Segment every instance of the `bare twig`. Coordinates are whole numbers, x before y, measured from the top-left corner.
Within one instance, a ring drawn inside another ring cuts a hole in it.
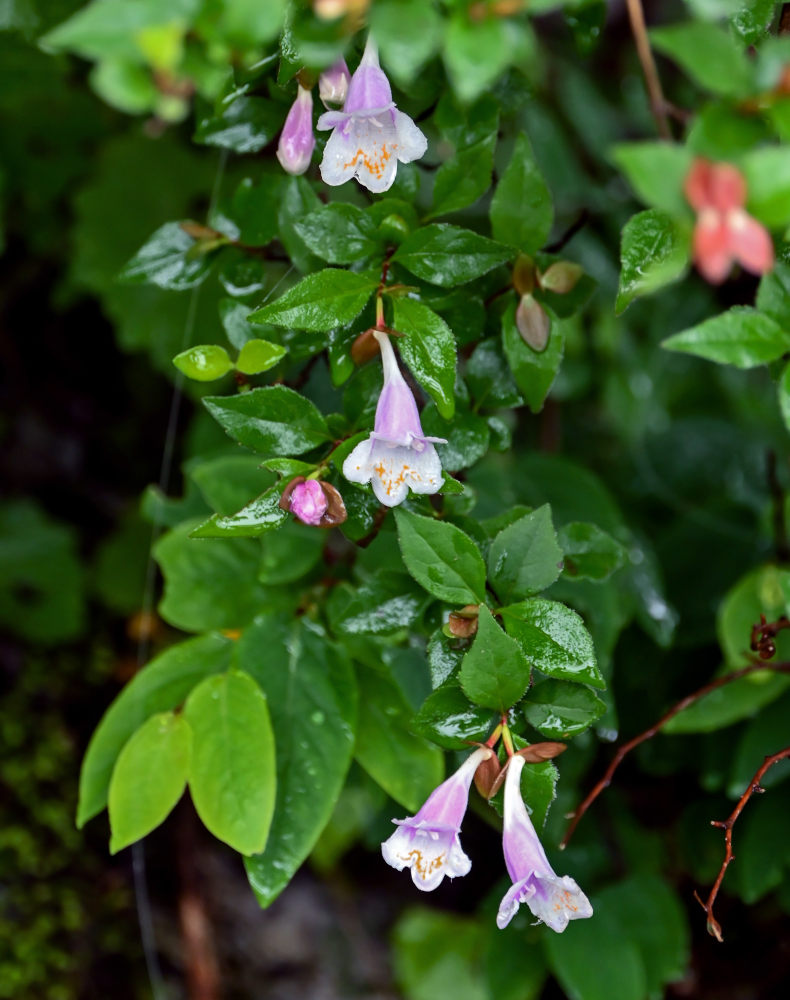
[[[627,6],[633,35],[645,79],[652,113],[660,136],[665,139],[672,139],[667,114],[668,106],[663,94],[657,69],[649,43],[641,0],[627,0]]]
[[[610,785],[614,774],[626,756],[635,748],[653,737],[675,716],[706,695],[736,680],[760,671],[767,670],[778,673],[790,673],[790,662],[781,662],[776,664],[762,663],[752,664],[718,678],[682,699],[650,727],[624,744],[619,748],[604,774],[571,816],[571,821],[560,845],[561,849],[566,847],[581,819],[601,793]]]
[[[712,826],[725,830],[725,856],[717,877],[706,901],[702,900],[698,893],[694,894],[707,914],[707,931],[720,942],[724,941],[720,924],[713,914],[713,907],[727,869],[735,859],[732,848],[732,828],[754,793],[761,793],[765,790],[760,783],[766,772],[777,763],[790,757],[790,745],[774,754],[765,757],[763,763],[754,775],[730,816],[725,821],[711,821]]]

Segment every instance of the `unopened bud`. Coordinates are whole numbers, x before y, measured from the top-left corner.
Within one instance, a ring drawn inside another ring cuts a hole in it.
[[[524,254],[520,254],[516,261],[512,275],[512,282],[517,292],[521,296],[531,293],[535,286],[535,265],[532,258]]]
[[[278,160],[285,171],[293,175],[303,174],[309,166],[315,144],[312,119],[313,101],[311,91],[298,85],[297,97],[288,113],[278,144],[277,155]]]
[[[307,480],[299,475],[289,482],[282,494],[279,503],[280,508],[290,512],[299,520],[308,525],[328,528],[343,523],[347,517],[347,512],[341,495],[335,487],[330,484],[314,479]]]
[[[483,761],[478,767],[475,773],[474,779],[475,785],[482,798],[489,799],[493,794],[491,790],[496,782],[501,770],[501,766],[496,754],[492,753],[490,757]]]
[[[447,630],[451,636],[459,638],[468,638],[476,634],[478,629],[478,623],[479,607],[476,605],[468,605],[459,611],[455,611],[450,613],[447,624]]]
[[[574,288],[584,273],[583,269],[579,264],[568,261],[559,261],[552,264],[540,278],[541,288],[559,294],[566,294]]]
[[[546,348],[550,333],[550,318],[540,304],[530,293],[522,296],[516,311],[516,325],[521,336],[527,345],[535,351],[540,353]]]
[[[345,101],[348,90],[350,75],[345,59],[340,58],[334,65],[320,74],[318,84],[320,98],[325,106],[334,105],[342,105]]]

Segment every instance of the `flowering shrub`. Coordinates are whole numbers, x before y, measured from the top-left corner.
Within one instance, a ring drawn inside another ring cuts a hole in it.
[[[602,2],[373,0],[225,2],[94,0],[39,35],[48,59],[89,61],[89,86],[112,109],[145,118],[108,144],[78,199],[73,282],[98,296],[124,350],[142,350],[194,405],[182,440],[183,496],[149,487],[142,501],[161,578],[157,648],[99,720],[81,766],[78,826],[108,810],[111,853],[138,842],[162,824],[187,790],[203,825],[238,854],[260,907],[270,907],[309,858],[340,858],[355,842],[382,843],[381,882],[406,867],[418,889],[441,891],[399,917],[393,934],[396,976],[404,996],[475,998],[536,998],[552,976],[569,997],[641,1000],[691,976],[690,937],[695,920],[720,938],[718,864],[739,855],[721,890],[788,909],[788,811],[780,789],[750,803],[764,754],[787,758],[789,553],[785,520],[790,390],[790,46],[774,4],[741,1],[673,6],[676,22],[646,29],[636,0],[625,23]],[[637,754],[640,796],[618,792],[608,742],[665,732]],[[699,803],[704,793],[744,800],[712,841],[709,820],[732,813],[736,802]],[[503,863],[485,825],[502,837]],[[706,913],[688,903],[695,885]]]

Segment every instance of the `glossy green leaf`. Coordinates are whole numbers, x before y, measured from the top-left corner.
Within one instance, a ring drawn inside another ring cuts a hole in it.
[[[413,274],[422,279],[444,287],[453,287],[466,283],[491,271],[494,267],[507,261],[513,254],[512,249],[469,230],[447,224],[432,224],[421,228],[410,234],[400,246],[392,258]]]
[[[298,221],[321,207],[322,203],[305,177],[300,176],[288,178],[278,213],[278,223],[280,238],[289,256],[297,269],[303,273],[313,270],[318,264],[318,258],[312,254],[296,230],[296,225]]]
[[[563,553],[558,544],[549,505],[545,504],[503,529],[492,542],[487,558],[489,574],[493,588],[503,602],[520,599],[544,590],[559,577],[562,567]]]
[[[527,721],[545,737],[554,740],[566,740],[583,732],[606,712],[606,705],[588,688],[579,684],[555,679],[548,679],[537,683],[530,689],[524,704],[524,715]]]
[[[790,261],[784,252],[775,262],[773,270],[762,277],[759,284],[755,306],[786,329],[790,329]]]
[[[178,291],[190,288],[200,283],[206,276],[211,264],[211,250],[215,248],[210,243],[204,246],[187,233],[179,222],[169,222],[160,227],[125,266],[119,276],[121,280],[137,283],[147,282],[163,288]]]
[[[521,405],[523,400],[519,393],[506,359],[497,339],[483,340],[475,349],[466,364],[465,381],[474,400],[477,409],[494,409]]]
[[[522,795],[530,811],[530,816],[534,826],[539,830],[544,826],[551,806],[556,797],[556,789],[559,778],[559,772],[553,761],[546,761],[539,764],[531,764],[522,769],[521,786]],[[527,741],[514,736],[514,744],[518,750],[527,745]]]
[[[368,774],[392,797],[412,814],[416,812],[431,792],[442,780],[444,765],[441,751],[425,742],[411,731],[412,712],[396,684],[383,674],[366,667],[358,669],[360,704],[364,706],[359,718],[355,757]]]
[[[277,793],[274,816],[264,852],[245,859],[246,872],[260,904],[267,907],[279,894],[309,854],[331,814],[340,793],[351,760],[357,716],[357,694],[355,677],[345,654],[309,623],[262,618],[244,632],[237,645],[235,664],[250,673],[265,689],[277,747]]]
[[[429,403],[422,412],[421,417],[423,429],[427,435],[446,438],[446,443],[436,445],[443,469],[457,472],[474,464],[484,456],[488,450],[491,436],[490,428],[486,419],[466,408],[458,407],[450,424],[439,416],[438,408]]]
[[[309,249],[320,258],[333,264],[348,264],[368,257],[377,249],[376,228],[373,219],[360,208],[350,204],[334,203],[322,207],[294,223],[294,228]]]
[[[179,27],[183,31],[183,18],[189,9],[181,0],[146,0],[130,5],[122,0],[104,0],[104,3],[93,3],[79,9],[67,20],[51,30],[41,40],[42,46],[49,50],[65,50],[74,52],[88,59],[106,58],[111,56],[143,61],[144,53],[139,44],[139,34],[147,29],[158,28],[181,22]]]
[[[145,836],[162,823],[183,794],[189,773],[192,748],[192,731],[184,717],[169,711],[151,717],[130,737],[119,754],[113,770],[108,793],[108,807],[111,831],[110,852],[115,853]]]
[[[283,385],[276,385],[257,388],[234,396],[208,396],[203,399],[204,405],[227,433],[241,444],[255,451],[270,455],[298,455],[330,439],[323,416],[313,403],[293,390]]]
[[[683,193],[683,185],[692,162],[692,153],[682,146],[660,141],[643,142],[618,144],[612,151],[612,158],[617,167],[621,170],[639,198],[647,204],[674,216],[691,212]]]
[[[786,226],[790,220],[790,149],[784,144],[780,146],[767,146],[752,150],[742,159],[741,168],[747,184],[748,194],[747,206],[750,212],[768,227]]]
[[[510,57],[508,27],[500,18],[493,16],[473,21],[459,11],[448,22],[445,39],[444,58],[449,78],[458,97],[464,101],[472,100],[484,92],[507,66]]]
[[[213,381],[228,373],[233,366],[227,351],[219,345],[199,345],[180,353],[173,359],[173,363],[177,369],[190,379],[201,381]]]
[[[203,680],[186,701],[184,715],[193,733],[192,762],[189,775],[190,795],[200,818],[212,834],[241,853],[251,854],[261,851],[266,843],[274,809],[276,780],[274,739],[266,699],[259,686],[250,675],[237,669]]]
[[[278,234],[277,219],[279,206],[286,181],[281,171],[272,168],[254,181],[248,177],[243,179],[234,192],[229,211],[230,218],[238,227],[238,240],[246,246],[257,247],[270,243]]]
[[[274,478],[270,472],[263,470],[257,456],[243,453],[238,450],[205,460],[190,463],[188,470],[189,479],[196,484],[202,496],[211,509],[222,515],[233,514],[251,498],[260,493],[267,487],[273,484]]]
[[[564,554],[563,571],[565,576],[577,579],[605,580],[625,563],[627,556],[625,548],[609,534],[594,524],[586,522],[570,522],[558,530],[558,543]]]
[[[454,212],[473,204],[488,191],[491,183],[496,135],[491,135],[474,144],[460,149],[438,169],[436,176],[433,195],[433,207],[429,219]]]
[[[377,286],[377,281],[367,275],[334,268],[327,268],[304,278],[279,298],[252,313],[249,318],[251,322],[268,323],[278,326],[290,327],[311,332],[323,332],[349,323],[357,317],[367,303]]]
[[[413,514],[401,509],[395,509],[395,515],[398,531],[398,540],[405,565],[412,577],[434,596],[445,601],[458,604],[479,603],[485,599],[485,565],[477,547],[470,537],[452,524]]]
[[[622,232],[621,249],[621,270],[615,310],[620,314],[637,297],[650,294],[682,277],[688,266],[690,233],[668,214],[654,208],[633,216],[626,224]]]
[[[333,629],[341,635],[391,635],[415,624],[420,618],[428,601],[425,594],[416,589],[410,578],[402,573],[393,573],[390,569],[381,571],[358,587],[345,589],[335,588],[331,596],[328,610]]]
[[[421,0],[379,0],[370,7],[370,26],[379,45],[383,63],[387,70],[398,83],[406,84],[413,80],[419,70],[438,48],[442,34],[442,22],[434,6]]]
[[[199,119],[194,136],[195,142],[230,150],[238,154],[256,153],[269,143],[280,131],[284,121],[286,110],[284,106],[263,98],[247,96],[243,91],[230,94],[223,98],[216,112]]]
[[[785,330],[768,316],[751,307],[736,306],[693,327],[673,335],[661,343],[665,348],[695,355],[722,364],[730,364],[740,368],[749,368],[775,360],[790,349],[790,331]]]
[[[431,637],[428,643],[427,654],[432,686],[435,690],[459,670],[465,652],[466,644],[453,640],[448,639],[439,628]]]
[[[272,487],[238,511],[229,515],[215,514],[192,530],[189,537],[196,539],[209,538],[257,537],[279,527],[288,520],[289,514],[279,506],[283,489],[278,485]]]
[[[493,235],[499,241],[530,253],[540,249],[546,242],[551,231],[554,214],[551,194],[536,162],[528,137],[522,132],[518,138],[510,161],[497,186],[491,203],[490,214]]]
[[[446,749],[455,750],[468,749],[470,742],[484,742],[499,722],[497,715],[489,709],[471,704],[458,683],[452,681],[433,692],[425,701],[414,718],[412,726],[415,732]]]
[[[393,327],[405,336],[396,341],[399,351],[412,373],[433,399],[441,416],[447,420],[452,419],[455,409],[456,350],[454,337],[447,323],[427,306],[420,302],[406,297],[401,297],[393,299]]]
[[[749,93],[752,76],[750,66],[743,49],[726,29],[716,24],[697,21],[687,21],[682,23],[651,29],[650,39],[656,50],[675,60],[692,79],[702,87],[714,93],[730,96],[742,96]]]
[[[466,918],[436,910],[413,907],[401,916],[394,930],[393,954],[396,978],[405,1000],[489,1000],[482,969],[483,928],[478,920]]]
[[[465,655],[459,675],[460,684],[468,698],[476,704],[504,713],[522,697],[529,683],[531,668],[519,644],[502,630],[484,604],[479,608],[478,629],[471,648]]]
[[[786,835],[788,818],[787,797],[780,792],[774,791],[761,798],[753,798],[738,825],[734,838],[737,853],[737,864],[733,866],[729,891],[736,889],[747,904],[754,904],[767,893],[780,885],[790,864],[790,852]]]
[[[560,322],[553,321],[548,346],[541,352],[536,352],[525,343],[518,330],[515,319],[516,305],[514,301],[508,307],[502,318],[502,340],[504,352],[517,385],[532,412],[539,412],[557,376],[563,358],[565,346],[565,336]]]
[[[253,338],[249,340],[242,346],[235,365],[236,369],[243,374],[252,375],[264,372],[275,366],[287,353],[287,349],[278,344],[274,344],[262,339]]]
[[[119,753],[134,732],[156,713],[166,712],[179,706],[195,685],[208,676],[227,670],[230,659],[233,642],[222,635],[209,633],[174,645],[161,653],[136,674],[108,708],[92,736],[81,767],[77,824],[79,828],[104,808],[113,769]]]
[[[588,684],[597,688],[604,688],[605,684],[597,665],[592,639],[581,617],[574,611],[559,602],[535,598],[502,609],[502,618],[508,634],[517,640],[532,666],[548,676]]]

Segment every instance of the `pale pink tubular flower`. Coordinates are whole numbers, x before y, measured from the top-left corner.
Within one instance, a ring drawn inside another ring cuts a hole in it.
[[[410,162],[423,156],[427,148],[427,139],[409,116],[397,110],[393,101],[389,81],[380,67],[376,45],[369,34],[362,61],[351,79],[342,111],[328,111],[319,118],[317,125],[318,130],[334,129],[326,145],[320,169],[324,182],[335,187],[354,177],[371,192],[380,193],[388,190],[394,182],[398,162]]]
[[[341,57],[335,64],[320,74],[318,84],[320,99],[326,108],[330,104],[343,105],[347,96],[350,79],[350,74],[345,60]]]
[[[290,174],[295,175],[303,174],[309,166],[315,144],[312,120],[313,100],[311,91],[298,85],[297,97],[288,113],[279,141],[276,155],[283,169]]]
[[[556,932],[564,931],[570,920],[592,917],[592,906],[575,881],[569,876],[557,876],[551,867],[523,802],[520,786],[521,774],[526,760],[517,754],[510,759],[505,780],[503,849],[507,870],[514,884],[502,899],[497,916],[497,924],[500,929],[506,927],[522,903],[526,903],[535,917]]]
[[[386,506],[393,507],[405,500],[409,489],[418,494],[435,494],[443,483],[441,462],[433,444],[445,443],[445,439],[424,436],[414,396],[399,369],[393,348],[386,333],[373,330],[381,351],[384,381],[377,405],[373,431],[367,440],[360,442],[350,453],[343,463],[343,474],[349,481],[363,485],[371,483],[375,497]]]
[[[398,870],[409,867],[414,884],[423,891],[430,891],[438,887],[445,875],[451,878],[467,874],[471,867],[471,861],[461,848],[459,836],[461,822],[467,809],[470,786],[479,765],[494,753],[489,748],[481,747],[472,753],[453,775],[435,789],[415,816],[400,820],[392,820],[399,828],[382,845],[382,854],[386,862]]]
[[[684,187],[686,198],[698,214],[693,235],[693,250],[694,262],[701,274],[710,284],[720,284],[725,280],[736,261],[750,273],[763,274],[772,269],[774,262],[774,249],[770,234],[765,227],[744,210],[747,192],[745,179],[737,168],[727,163],[713,163],[697,157],[688,173]]]

